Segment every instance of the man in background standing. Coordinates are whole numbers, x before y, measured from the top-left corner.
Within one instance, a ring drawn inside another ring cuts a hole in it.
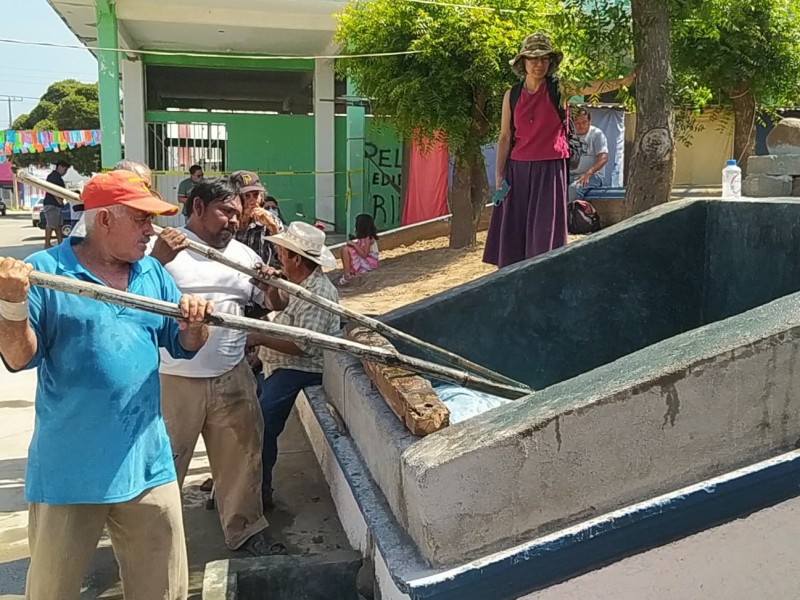
[[[571,173],[572,182],[568,189],[568,201],[571,202],[578,199],[583,199],[588,189],[602,187],[605,176],[605,167],[608,161],[609,153],[607,139],[602,130],[591,124],[591,113],[585,108],[579,108],[574,114],[575,131],[581,142],[582,148],[580,162],[576,170]]]
[[[178,189],[178,201],[181,205],[185,203],[193,187],[203,180],[204,174],[202,167],[198,165],[192,165],[189,170],[190,177],[180,182]]]
[[[63,240],[62,226],[63,222],[62,214],[63,202],[61,199],[48,192],[44,197],[42,210],[45,223],[45,239],[44,248],[47,249],[51,248],[51,237],[53,232],[56,232],[57,244],[61,244]],[[63,178],[72,165],[65,160],[61,159],[56,164],[55,168],[47,177],[47,181],[63,188],[66,187]]]

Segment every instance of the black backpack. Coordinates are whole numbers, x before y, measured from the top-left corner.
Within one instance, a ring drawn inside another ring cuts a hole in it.
[[[545,81],[549,96],[558,113],[568,144],[570,157],[568,163],[569,170],[573,170],[577,168],[579,164],[582,152],[582,144],[578,136],[574,134],[574,126],[571,115],[570,116],[561,101],[561,95],[558,78],[548,76]],[[510,93],[511,125],[511,133],[512,147],[515,137],[514,111],[521,94],[525,82],[521,81],[512,86]]]
[[[569,203],[567,207],[567,216],[568,232],[571,234],[586,234],[595,232],[601,230],[601,224],[599,215],[594,207],[591,203],[584,200],[576,200]]]

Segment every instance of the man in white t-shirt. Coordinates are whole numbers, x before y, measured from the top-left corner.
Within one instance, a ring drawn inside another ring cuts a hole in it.
[[[569,187],[568,193],[570,202],[584,197],[586,192],[589,188],[602,187],[605,176],[605,167],[608,161],[609,153],[607,139],[602,130],[595,126],[591,125],[591,113],[585,108],[579,108],[574,114],[573,119],[575,130],[582,144],[582,151],[579,165],[571,174],[572,182]]]
[[[199,434],[203,436],[211,468],[220,520],[228,548],[245,550],[256,556],[286,553],[286,548],[268,536],[261,497],[263,420],[257,397],[255,380],[245,357],[246,333],[225,328],[211,326],[206,346],[191,360],[177,360],[162,352],[160,369],[162,410],[172,448],[179,484],[183,485]],[[191,194],[191,211],[186,227],[179,229],[166,229],[152,245],[151,255],[159,261],[173,277],[180,291],[192,290],[198,297],[214,301],[217,312],[241,315],[249,302],[264,306],[264,292],[252,285],[247,276],[198,254],[183,250],[187,239],[213,247],[231,259],[256,267],[262,260],[251,250],[233,238],[243,211],[237,188],[223,180],[207,180],[197,184]]]

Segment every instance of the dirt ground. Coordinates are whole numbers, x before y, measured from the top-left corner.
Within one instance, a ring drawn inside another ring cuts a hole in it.
[[[494,272],[497,268],[482,262],[483,249],[486,238],[486,232],[478,233],[477,245],[472,248],[460,250],[448,249],[448,238],[444,237],[400,247],[380,254],[380,265],[378,270],[355,278],[346,286],[339,286],[340,302],[349,308],[365,314],[378,315],[425,298]],[[341,269],[327,273],[337,283],[341,273]],[[573,242],[584,236],[570,236],[568,241]]]

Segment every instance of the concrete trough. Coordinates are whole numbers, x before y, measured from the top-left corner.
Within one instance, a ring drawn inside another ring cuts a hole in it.
[[[344,522],[348,511],[358,511],[368,524],[376,501],[399,528],[387,553],[437,573],[458,571],[594,520],[785,453],[800,441],[800,371],[797,367],[800,341],[800,253],[800,202],[780,199],[754,202],[709,200],[673,202],[561,250],[492,275],[387,315],[387,322],[530,384],[539,392],[419,440],[407,433],[372,387],[357,361],[327,355],[324,389],[309,395],[304,421],[320,456],[333,453],[338,463],[325,471],[339,486],[353,461],[320,422],[321,407],[329,404],[341,420],[351,449],[357,454],[359,481],[345,477],[349,491],[333,493]],[[395,559],[384,564],[398,588],[418,598]],[[363,477],[378,491],[364,492]],[[382,537],[368,527],[380,548]]]

